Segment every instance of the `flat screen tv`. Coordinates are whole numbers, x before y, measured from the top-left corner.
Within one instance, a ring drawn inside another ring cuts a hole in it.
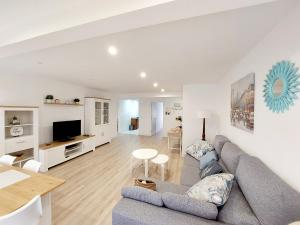
[[[74,137],[81,135],[81,120],[74,120],[70,121],[63,121],[53,122],[53,141],[63,141],[70,140],[74,139]]]

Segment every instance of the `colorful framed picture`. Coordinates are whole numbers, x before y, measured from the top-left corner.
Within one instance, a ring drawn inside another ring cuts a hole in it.
[[[240,129],[253,133],[254,129],[254,112],[255,90],[255,74],[251,73],[231,85],[231,111],[230,116],[232,126],[234,126]]]

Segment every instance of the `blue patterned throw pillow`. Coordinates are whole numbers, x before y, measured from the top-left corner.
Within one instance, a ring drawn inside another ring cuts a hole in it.
[[[202,179],[208,176],[209,176],[220,173],[224,172],[223,168],[217,161],[213,160],[200,172],[200,178]]]
[[[219,173],[221,174],[217,174],[210,176],[206,177],[191,187],[186,193],[189,197],[194,198],[199,200],[213,203],[217,205],[217,206],[221,206],[225,204],[229,196],[233,183],[234,177],[232,174],[226,173]]]
[[[213,146],[206,141],[196,141],[195,143],[187,147],[186,152],[186,153],[190,155],[198,160],[209,151],[211,151],[213,150]]]
[[[203,169],[209,164],[213,161],[217,161],[218,159],[218,158],[217,154],[215,150],[211,151],[210,151],[205,154],[202,157],[201,155],[199,162],[200,160],[200,167],[201,171]]]

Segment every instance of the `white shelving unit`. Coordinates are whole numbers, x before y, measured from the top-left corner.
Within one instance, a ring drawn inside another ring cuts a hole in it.
[[[31,159],[38,160],[38,107],[16,106],[0,106],[0,155],[8,154],[16,156],[15,165],[21,166],[27,161]],[[23,127],[23,134],[15,137],[11,135],[10,130],[15,127]],[[14,126],[11,122],[14,116],[18,118],[20,124]]]
[[[91,97],[86,97],[85,100],[85,134],[90,135],[94,135],[96,140],[96,146],[98,146],[111,142],[112,130],[110,122],[110,100],[108,99],[99,98]]]

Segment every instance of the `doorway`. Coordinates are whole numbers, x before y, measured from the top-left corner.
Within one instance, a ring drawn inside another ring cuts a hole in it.
[[[164,121],[163,120],[164,115],[163,102],[151,102],[151,134],[154,135],[162,135],[163,127],[164,127],[163,124]]]
[[[139,101],[134,99],[125,99],[119,101],[118,118],[118,133],[125,134],[139,135]]]

